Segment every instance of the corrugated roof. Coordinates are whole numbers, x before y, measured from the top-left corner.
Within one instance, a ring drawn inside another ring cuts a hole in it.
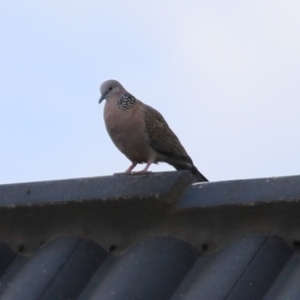
[[[10,300],[57,299],[121,299],[170,299],[174,300],[211,299],[300,299],[300,279],[299,252],[300,222],[299,207],[300,191],[299,184],[300,176],[280,178],[192,184],[195,180],[188,172],[170,172],[139,176],[117,176],[59,181],[5,185],[0,186],[0,274],[0,299]]]

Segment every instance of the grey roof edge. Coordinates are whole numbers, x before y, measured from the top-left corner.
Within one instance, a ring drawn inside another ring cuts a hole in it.
[[[177,209],[200,208],[213,208],[225,206],[227,207],[232,206],[255,207],[255,206],[273,204],[283,204],[290,205],[299,204],[300,200],[300,175],[295,176],[277,177],[256,179],[238,180],[214,182],[202,183],[197,183],[190,186],[186,191],[176,206]]]
[[[212,208],[226,206],[234,206],[253,207],[259,205],[282,203],[287,204],[298,204],[300,200],[300,176],[292,176],[252,179],[197,183],[195,178],[189,171],[175,171],[171,172],[160,172],[149,174],[133,176],[122,174],[109,176],[34,182],[0,185],[0,207],[9,207],[39,205],[88,201],[113,202],[121,200],[124,205],[128,205],[130,202],[139,203],[149,202],[166,204],[170,205],[176,203],[175,209],[201,208]]]
[[[218,248],[231,237],[246,232],[260,232],[268,235],[273,234],[285,239],[290,245],[300,244],[300,223],[299,212],[300,206],[297,200],[297,189],[294,185],[298,182],[299,176],[277,178],[272,184],[278,183],[279,187],[274,189],[278,194],[268,187],[269,183],[264,179],[222,182],[214,182],[191,185],[195,180],[191,174],[183,171],[179,172],[158,173],[139,176],[129,176],[121,175],[106,177],[91,178],[0,186],[0,226],[6,229],[0,232],[0,238],[7,243],[14,249],[24,248],[28,250],[34,249],[44,241],[60,236],[77,236],[89,238],[102,244],[105,249],[115,246],[120,251],[136,240],[155,235],[173,236],[186,241],[197,247],[213,251]],[[257,197],[261,191],[264,195],[259,205],[238,205],[244,198],[251,199],[252,193]],[[295,196],[291,202],[278,199],[281,194],[289,192]],[[205,193],[198,186],[210,187],[209,192]],[[274,201],[263,206],[263,199]],[[227,203],[234,194],[236,202]],[[29,196],[24,193],[25,187],[30,189]],[[189,198],[192,189],[194,193],[194,198]],[[255,184],[261,187],[255,190]],[[195,236],[195,227],[199,229]],[[206,201],[210,205],[203,205]],[[230,194],[232,188],[234,193]],[[227,195],[224,191],[229,191]]]
[[[97,200],[103,202],[114,201],[122,200],[123,205],[128,205],[128,203],[133,201],[141,203],[150,199],[162,204],[172,204],[176,202],[185,189],[189,187],[192,183],[196,182],[196,178],[188,171],[174,171],[172,172],[160,172],[151,174],[139,175],[118,174],[111,176],[71,179],[47,181],[10,184],[0,185],[0,207],[7,207],[26,206],[50,204],[89,201]]]

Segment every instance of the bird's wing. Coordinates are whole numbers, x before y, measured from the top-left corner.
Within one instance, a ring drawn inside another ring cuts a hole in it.
[[[158,152],[171,158],[184,160],[192,164],[192,162],[190,158],[187,154],[184,148],[177,137],[174,133],[169,127],[167,123],[161,114],[157,111],[151,107],[143,103],[144,107],[146,128],[149,138],[149,142],[151,147],[155,149]]]

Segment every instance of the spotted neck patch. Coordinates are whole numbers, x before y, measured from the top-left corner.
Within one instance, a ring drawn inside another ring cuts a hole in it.
[[[133,107],[137,101],[135,97],[129,93],[127,92],[123,94],[118,101],[117,105],[120,110],[125,111]]]

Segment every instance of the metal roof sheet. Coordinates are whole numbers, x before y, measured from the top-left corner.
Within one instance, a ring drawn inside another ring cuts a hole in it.
[[[170,172],[139,176],[120,175],[108,177],[4,185],[0,186],[0,299],[10,300],[59,299],[102,299],[106,300],[155,299],[189,300],[196,299],[268,299],[300,299],[300,253],[300,191],[299,186],[300,176],[223,182],[195,183],[195,178],[188,172]]]

